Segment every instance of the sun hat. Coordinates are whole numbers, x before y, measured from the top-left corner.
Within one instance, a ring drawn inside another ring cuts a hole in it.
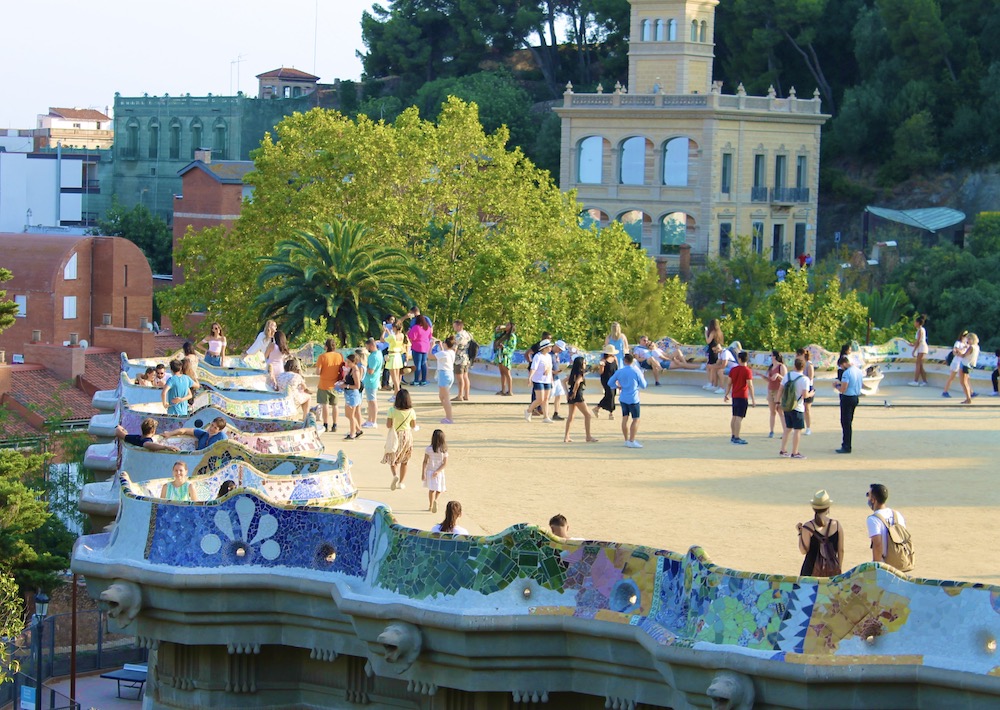
[[[545,340],[540,341],[538,345],[538,349],[540,350],[546,347],[550,347],[552,345],[552,341],[548,339],[543,339]]]
[[[564,340],[559,340],[555,341],[554,346],[559,348],[562,350],[566,350],[567,346]]]
[[[609,355],[607,354],[614,355],[618,354],[618,351],[615,346],[611,344],[606,344],[602,350],[602,354]]]
[[[826,509],[830,507],[832,503],[832,500],[825,489],[821,489],[815,493],[810,503],[813,508],[819,510]]]

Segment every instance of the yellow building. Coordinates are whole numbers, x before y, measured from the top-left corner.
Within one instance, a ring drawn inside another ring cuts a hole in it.
[[[778,98],[772,89],[766,97],[747,96],[741,83],[735,94],[722,94],[722,82],[712,82],[714,51],[714,12],[719,0],[631,0],[628,86],[577,95],[568,84],[563,105],[555,109],[562,119],[560,186],[577,191],[586,222],[620,220],[632,237],[672,274],[680,270],[682,256],[696,266],[711,258],[728,256],[735,236],[750,236],[754,250],[776,261],[791,260],[801,254],[814,253],[821,126],[830,117],[822,113],[818,91],[811,98],[798,99],[793,87],[786,98]]]

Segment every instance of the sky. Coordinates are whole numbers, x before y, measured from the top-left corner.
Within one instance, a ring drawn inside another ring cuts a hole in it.
[[[362,68],[356,52],[361,49],[360,15],[374,4],[371,0],[175,0],[154,3],[147,0],[106,0],[96,3],[77,0],[47,0],[43,10],[23,15],[21,23],[6,23],[0,41],[0,67],[6,67],[8,90],[0,101],[0,128],[34,128],[39,114],[47,114],[49,106],[104,109],[113,106],[115,91],[123,96],[162,95],[234,95],[239,88],[252,97],[257,95],[256,75],[285,65],[318,75],[323,83],[333,83],[334,78],[359,80]]]

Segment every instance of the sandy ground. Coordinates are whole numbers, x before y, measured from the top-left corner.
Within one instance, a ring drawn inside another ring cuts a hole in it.
[[[835,396],[821,389],[813,410],[813,436],[802,438],[803,461],[778,458],[779,439],[769,440],[766,402],[749,412],[742,431],[748,446],[729,444],[730,409],[721,399],[694,386],[665,386],[644,391],[639,437],[644,449],[624,448],[619,419],[593,422],[598,443],[584,444],[582,420],[573,421],[573,444],[562,443],[563,423],[524,422],[525,396],[504,398],[474,390],[470,402],[455,404],[454,425],[442,426],[436,387],[413,388],[419,425],[406,490],[390,492],[388,466],[380,464],[385,429],[368,430],[358,441],[344,441],[343,413],[339,433],[322,436],[329,452],[345,449],[353,462],[353,474],[361,496],[387,503],[401,523],[426,530],[443,518],[444,500],[459,499],[465,511],[461,523],[473,533],[494,534],[519,521],[544,525],[555,512],[568,516],[573,536],[643,544],[678,551],[700,544],[714,562],[737,569],[797,575],[802,559],[797,547],[795,523],[812,517],[809,501],[816,489],[827,488],[834,502],[831,515],[841,521],[845,536],[845,568],[870,560],[865,494],[871,482],[885,483],[890,489],[890,505],[904,513],[917,550],[915,576],[1000,584],[1000,546],[995,545],[992,519],[1000,514],[1000,487],[996,483],[1000,444],[997,432],[1000,398],[979,397],[971,407],[959,406],[960,399],[941,400],[939,388],[883,387],[877,399],[864,397],[855,417],[854,454],[847,456],[833,453],[840,444],[839,410]],[[447,484],[438,515],[427,512],[427,493],[420,482],[420,464],[434,428],[446,429],[450,451]],[[589,380],[588,400],[597,402],[599,383]],[[382,414],[387,410],[386,393],[379,394]]]

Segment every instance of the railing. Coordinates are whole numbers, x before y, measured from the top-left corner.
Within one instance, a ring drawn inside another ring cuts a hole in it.
[[[771,189],[771,202],[780,203],[801,203],[809,201],[809,188],[788,187]]]
[[[100,192],[100,180],[94,179],[87,179],[84,183],[84,188],[89,192]]]
[[[35,678],[19,672],[14,677],[12,683],[6,683],[3,688],[13,685],[13,696],[14,710],[21,710],[24,706],[21,701],[26,693],[35,705],[35,710],[81,710],[81,703],[43,684],[40,697],[36,695],[37,682]],[[41,701],[36,704],[36,697]],[[12,700],[5,700],[5,704]]]
[[[760,111],[772,113],[793,113],[807,115],[821,115],[821,102],[817,99],[758,97],[742,95],[724,95],[716,93],[699,94],[625,93],[616,91],[612,93],[593,93],[577,94],[570,91],[563,94],[563,107],[604,107],[612,109],[622,107],[646,109],[689,109],[696,108]]]
[[[751,202],[768,202],[768,187],[751,187]]]
[[[41,662],[38,668],[38,653],[34,625],[27,626],[17,637],[6,640],[7,651],[10,658],[19,660],[22,674],[32,680],[40,677],[42,682],[51,677],[68,675],[70,671],[71,612],[46,617],[42,622],[42,637]],[[76,672],[84,673],[107,668],[120,667],[125,663],[144,663],[149,651],[136,647],[134,638],[106,631],[106,613],[91,609],[77,612],[77,637]],[[0,686],[0,707],[19,699],[20,687],[14,678]],[[45,710],[56,710],[56,705],[50,705]]]

